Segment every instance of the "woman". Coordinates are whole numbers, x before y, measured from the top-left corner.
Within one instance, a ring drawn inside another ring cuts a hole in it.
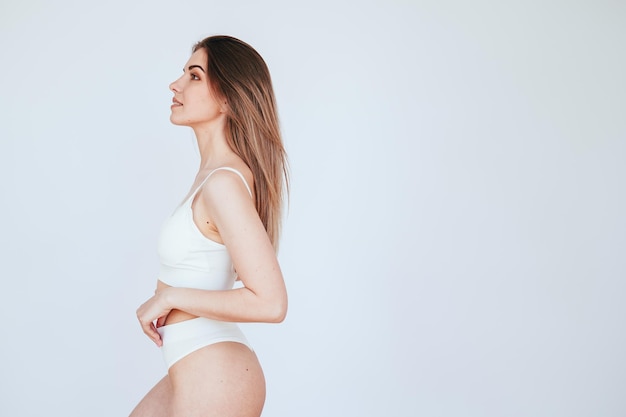
[[[283,188],[287,178],[285,153],[280,136],[274,97],[269,72],[261,56],[250,45],[231,37],[214,35],[196,44],[180,78],[169,85],[173,95],[170,120],[173,124],[191,127],[196,135],[201,158],[199,171],[188,195],[163,226],[159,240],[160,273],[155,294],[137,309],[137,316],[146,335],[162,349],[169,373],[145,396],[132,413],[130,417],[259,416],[265,400],[265,383],[263,373],[256,356],[235,322],[281,322],[285,317],[287,306],[286,290],[276,254],[280,226]],[[240,279],[244,287],[233,289],[235,279]]]

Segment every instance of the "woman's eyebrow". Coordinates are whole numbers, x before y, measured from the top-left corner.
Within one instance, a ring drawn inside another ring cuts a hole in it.
[[[199,65],[190,65],[188,68],[188,70],[190,70],[194,68],[199,68],[204,73],[205,73],[204,69]],[[183,72],[185,71],[183,68]]]

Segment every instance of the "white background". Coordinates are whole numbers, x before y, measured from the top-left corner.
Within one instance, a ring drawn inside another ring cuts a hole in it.
[[[178,77],[195,41],[211,34],[232,34],[250,43],[265,57],[273,76],[292,173],[292,193],[280,256],[290,295],[289,316],[282,325],[244,325],[266,371],[268,394],[264,416],[624,416],[626,412],[626,194],[626,6],[620,1],[531,1],[511,3],[496,1],[413,1],[297,2],[3,1],[0,5],[0,254],[3,273],[0,290],[0,416],[125,416],[166,370],[159,351],[141,332],[135,317],[135,308],[152,294],[157,272],[156,239],[161,223],[189,189],[199,162],[191,130],[169,125],[170,82]]]

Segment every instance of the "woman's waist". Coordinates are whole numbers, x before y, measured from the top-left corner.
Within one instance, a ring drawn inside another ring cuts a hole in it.
[[[172,309],[166,317],[164,322],[160,328],[176,324],[183,322],[200,318],[200,317],[182,310]],[[157,292],[161,291],[172,286],[164,282],[160,278],[157,282]],[[203,318],[206,323],[225,324],[228,322],[224,322]]]
[[[181,310],[174,309],[170,311],[165,320],[164,324],[165,326],[174,324],[194,319],[199,317]]]

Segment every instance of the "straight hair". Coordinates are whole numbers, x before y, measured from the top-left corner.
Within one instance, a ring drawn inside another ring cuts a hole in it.
[[[253,175],[256,194],[256,209],[274,247],[277,251],[281,228],[284,192],[289,193],[289,179],[286,153],[282,142],[275,98],[269,71],[262,57],[248,44],[233,37],[220,35],[208,37],[194,45],[193,53],[202,48],[207,54],[208,79],[213,92],[227,103],[226,140],[231,149],[249,166]]]

